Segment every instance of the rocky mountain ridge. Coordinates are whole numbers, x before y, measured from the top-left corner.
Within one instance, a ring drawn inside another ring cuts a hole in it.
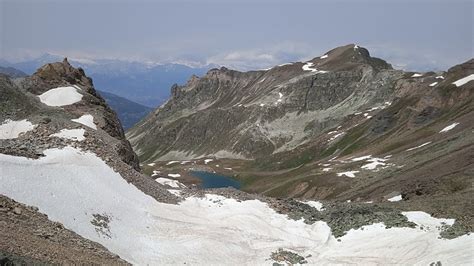
[[[379,110],[388,106],[398,99],[405,97],[413,97],[420,94],[431,95],[425,91],[435,89],[429,84],[449,82],[435,78],[443,73],[427,73],[419,77],[411,77],[417,73],[395,70],[383,60],[371,57],[366,49],[353,45],[336,48],[321,56],[304,63],[299,62],[282,65],[265,71],[238,72],[224,68],[211,70],[201,78],[193,76],[185,86],[174,85],[171,89],[171,98],[128,132],[128,137],[142,161],[183,159],[211,155],[220,157],[252,159],[291,150],[341,123],[353,114],[372,108]],[[156,139],[166,140],[156,143]]]

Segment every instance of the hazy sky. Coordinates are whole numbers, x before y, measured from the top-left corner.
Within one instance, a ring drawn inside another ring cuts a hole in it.
[[[305,1],[301,0],[224,0],[122,1],[81,1],[77,0],[45,1],[0,0],[0,58],[18,60],[48,52],[79,58],[114,58],[154,62],[189,61],[220,64],[242,69],[265,67],[289,61],[313,58],[336,46],[354,43],[368,48],[372,55],[384,58],[396,66],[414,70],[443,69],[473,57],[474,36],[473,29],[473,0],[448,0],[442,1],[430,0],[360,0]]]

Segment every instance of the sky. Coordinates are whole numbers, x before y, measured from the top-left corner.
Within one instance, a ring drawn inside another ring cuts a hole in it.
[[[372,55],[383,58],[397,68],[411,70],[443,70],[473,57],[474,38],[473,25],[474,0],[397,0],[312,0],[164,0],[160,1],[64,0],[59,1],[23,0],[0,0],[0,58],[12,61],[21,61],[47,53],[59,54],[73,58],[92,59],[105,58],[152,62],[174,62],[192,64],[217,64],[243,70],[263,68],[287,62],[308,60],[338,46],[354,43],[369,49]]]

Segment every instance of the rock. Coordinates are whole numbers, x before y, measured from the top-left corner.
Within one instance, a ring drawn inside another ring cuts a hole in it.
[[[14,213],[18,215],[21,215],[22,213],[22,209],[18,207],[15,207],[13,210]]]

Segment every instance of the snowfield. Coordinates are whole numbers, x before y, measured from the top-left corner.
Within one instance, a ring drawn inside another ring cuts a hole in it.
[[[190,264],[223,265],[268,265],[272,263],[269,259],[270,254],[280,248],[292,251],[306,257],[309,264],[357,264],[364,265],[411,264],[428,265],[439,260],[443,265],[470,265],[473,260],[472,246],[474,235],[465,235],[451,240],[439,239],[439,227],[442,223],[453,224],[451,220],[433,218],[422,212],[408,212],[403,214],[420,226],[416,228],[387,228],[381,223],[369,225],[357,230],[351,230],[338,240],[333,237],[327,223],[320,221],[308,226],[301,220],[295,221],[275,212],[264,203],[257,200],[239,201],[209,194],[203,198],[189,197],[178,205],[160,203],[128,183],[95,154],[70,147],[50,149],[44,152],[45,156],[35,160],[26,158],[0,154],[0,193],[22,203],[38,207],[40,212],[47,214],[51,220],[59,222],[84,237],[100,243],[129,262],[140,265]],[[90,222],[103,215],[111,219],[107,227],[97,227]],[[317,208],[320,204],[310,203]]]
[[[88,114],[86,114],[76,119],[71,119],[71,121],[79,123],[96,130],[97,128],[97,126],[93,123],[94,119],[92,115]]]
[[[69,86],[67,87],[60,87],[49,90],[38,96],[41,102],[49,106],[56,106],[54,107],[69,105],[73,104],[81,100],[83,95],[77,92],[77,88]]]
[[[37,126],[35,125],[34,125],[26,119],[18,121],[13,121],[9,119],[7,119],[1,124],[0,125],[0,139],[13,139],[19,137],[20,134],[25,133],[32,130]]]

